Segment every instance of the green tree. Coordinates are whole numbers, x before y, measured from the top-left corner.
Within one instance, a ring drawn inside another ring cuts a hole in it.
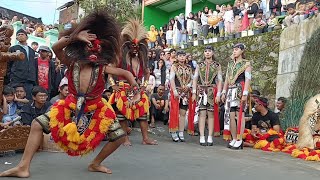
[[[142,14],[141,10],[141,6],[136,6],[138,5],[133,4],[131,0],[79,0],[79,4],[81,8],[83,8],[86,14],[87,14],[97,9],[106,9],[110,15],[112,15],[117,19],[119,23],[123,23],[130,17],[135,17],[141,19]]]

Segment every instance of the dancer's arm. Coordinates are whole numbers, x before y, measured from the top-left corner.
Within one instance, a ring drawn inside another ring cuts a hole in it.
[[[252,70],[251,66],[248,66],[245,71],[245,83],[242,96],[242,103],[246,103],[247,102],[247,98],[249,93],[248,91],[250,86],[251,78],[251,70]]]
[[[120,68],[116,68],[111,66],[106,66],[105,65],[104,70],[105,73],[117,76],[121,76],[125,78],[129,83],[132,86],[138,86],[138,85],[133,75],[128,71]]]
[[[219,104],[221,95],[222,83],[223,79],[222,77],[222,73],[221,66],[218,67],[217,81],[218,79],[217,84],[217,92],[216,99],[216,103]]]
[[[75,40],[77,40],[85,42],[89,44],[92,43],[89,41],[92,41],[96,39],[97,38],[95,34],[88,33],[88,30],[86,30],[79,32],[79,33],[76,37],[72,38],[69,36],[65,36],[59,39],[57,42],[53,44],[52,49],[57,57],[61,62],[63,64],[69,65],[70,63],[71,62],[67,60],[67,57],[64,51],[64,48],[68,46],[69,44]]]
[[[223,88],[221,95],[222,93],[221,100],[223,102],[225,102],[226,95],[228,86],[229,81],[228,83],[228,69],[226,75],[226,76]]]
[[[178,96],[178,92],[176,88],[175,81],[175,73],[176,69],[174,65],[172,65],[170,72],[170,85],[173,92],[174,97],[177,98]]]
[[[198,67],[196,67],[195,72],[192,79],[192,101],[195,101],[196,97],[197,83],[198,81],[199,71]]]

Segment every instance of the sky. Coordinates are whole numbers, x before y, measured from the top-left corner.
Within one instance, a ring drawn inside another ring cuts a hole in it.
[[[41,17],[44,24],[52,24],[57,23],[57,22],[59,18],[59,13],[60,12],[55,9],[68,2],[72,0],[0,0],[0,6],[19,12],[38,18]]]

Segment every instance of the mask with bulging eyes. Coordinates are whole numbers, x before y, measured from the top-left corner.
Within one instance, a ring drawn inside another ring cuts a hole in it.
[[[138,39],[134,39],[131,44],[130,51],[130,53],[132,57],[138,56],[139,50],[139,48]]]
[[[102,48],[101,47],[101,41],[98,39],[97,39],[93,41],[92,40],[90,44],[89,42],[86,48],[87,52],[88,50],[89,55],[88,59],[90,60],[88,61],[95,62],[98,60],[98,56],[101,52]]]

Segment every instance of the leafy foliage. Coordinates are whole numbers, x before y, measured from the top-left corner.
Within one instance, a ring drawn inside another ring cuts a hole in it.
[[[300,64],[298,73],[294,82],[290,90],[291,92],[291,96],[286,106],[286,110],[284,114],[284,118],[283,125],[285,128],[294,126],[298,126],[300,118],[303,113],[305,103],[313,96],[320,93],[320,87],[319,89],[320,79],[320,63],[319,59],[320,55],[319,47],[320,33],[320,28],[318,28],[307,42],[302,56]]]
[[[79,3],[80,3],[80,7],[84,9],[85,13],[87,14],[97,9],[105,9],[109,14],[114,16],[118,21],[121,25],[122,24],[130,17],[131,18],[133,17],[141,19],[142,15],[142,11],[141,6],[136,6],[130,1],[132,0],[80,0]]]
[[[247,60],[251,60],[253,68],[252,75],[253,76],[252,85],[251,83],[253,89],[258,89],[263,95],[267,96],[271,95],[275,95],[276,89],[276,81],[278,61],[279,48],[280,42],[280,38],[281,30],[275,31],[258,35],[239,38],[226,41],[218,42],[213,44],[215,51],[215,56],[217,60],[222,66],[223,73],[227,72],[226,71],[227,63],[231,60],[230,56],[232,55],[233,45],[240,42],[246,44],[246,50],[245,55]],[[194,59],[199,61],[203,56],[204,49],[206,45],[202,46],[190,47],[187,51],[193,54]]]

